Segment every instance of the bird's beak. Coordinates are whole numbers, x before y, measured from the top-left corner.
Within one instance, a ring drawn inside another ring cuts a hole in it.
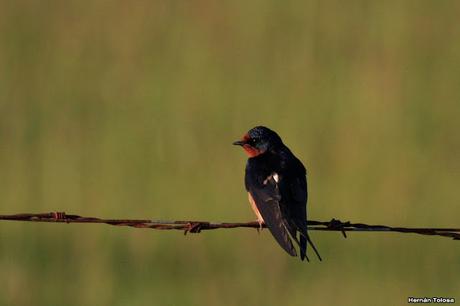
[[[231,144],[236,145],[243,146],[245,143],[246,145],[246,142],[242,140],[238,140],[240,141],[236,141]]]

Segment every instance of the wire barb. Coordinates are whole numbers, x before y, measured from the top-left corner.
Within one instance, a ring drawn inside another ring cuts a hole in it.
[[[205,230],[241,228],[252,228],[259,229],[266,226],[264,224],[260,225],[257,221],[242,223],[223,223],[203,221],[173,221],[138,219],[107,219],[91,217],[86,217],[70,214],[63,212],[52,212],[48,213],[38,213],[34,214],[28,213],[8,215],[0,215],[0,221],[19,221],[34,222],[69,223],[91,223],[106,224],[116,226],[126,226],[138,228],[145,228],[161,230],[180,230],[184,231],[184,236],[188,233],[199,233]],[[386,232],[409,233],[452,238],[455,240],[460,240],[460,228],[422,228],[400,227],[394,227],[383,225],[370,225],[362,223],[357,223],[343,222],[334,218],[330,221],[320,221],[308,220],[308,230],[325,231],[340,231],[344,237],[347,238],[346,232]]]

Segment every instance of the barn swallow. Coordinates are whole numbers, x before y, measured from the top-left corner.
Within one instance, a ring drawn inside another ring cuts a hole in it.
[[[246,133],[242,139],[232,144],[242,146],[249,157],[247,161],[245,172],[245,186],[248,193],[249,201],[260,225],[265,224],[280,246],[291,256],[297,256],[297,251],[293,244],[293,240],[299,247],[301,260],[308,259],[306,252],[308,242],[320,260],[322,259],[307,232],[307,223],[306,206],[308,195],[307,190],[306,169],[300,160],[285,146],[277,133],[264,126],[257,126]]]

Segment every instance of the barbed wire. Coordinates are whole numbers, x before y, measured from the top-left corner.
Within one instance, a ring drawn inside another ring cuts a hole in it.
[[[258,222],[239,222],[235,223],[200,221],[173,221],[142,219],[107,219],[92,217],[87,217],[61,212],[51,212],[47,213],[28,213],[8,215],[0,215],[0,221],[48,222],[53,223],[89,223],[106,224],[116,226],[125,226],[137,228],[144,228],[162,230],[183,230],[184,234],[191,233],[199,233],[204,230],[240,228],[254,228],[258,230],[266,225],[260,226]],[[409,233],[424,235],[447,237],[451,238],[455,240],[460,240],[460,228],[424,228],[402,227],[395,227],[384,225],[372,225],[360,223],[343,222],[333,218],[331,221],[320,221],[308,220],[308,230],[325,231],[337,231],[342,233],[345,238],[347,237],[346,232],[386,232]]]

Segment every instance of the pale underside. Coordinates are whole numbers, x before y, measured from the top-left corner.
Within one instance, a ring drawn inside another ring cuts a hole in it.
[[[263,217],[261,215],[257,207],[253,198],[249,192],[248,193],[248,198],[251,205],[251,207],[255,214],[257,218],[258,223],[260,224],[264,223]]]
[[[248,196],[251,207],[255,214],[259,223],[260,224],[264,223],[264,220],[253,198],[249,192],[248,191]],[[279,177],[277,173],[273,173],[273,174],[269,176],[264,180],[263,184],[265,185],[267,184],[269,180],[273,178],[277,184],[279,181]]]

